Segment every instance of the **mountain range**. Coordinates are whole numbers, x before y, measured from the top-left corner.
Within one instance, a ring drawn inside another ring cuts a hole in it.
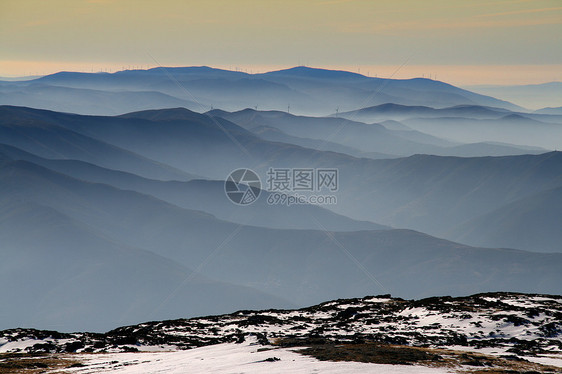
[[[267,140],[229,120],[226,113],[199,114],[185,109],[142,111],[119,116],[85,116],[9,106],[0,108],[0,175],[2,260],[1,284],[12,284],[19,274],[28,274],[21,286],[2,288],[2,298],[14,301],[3,312],[3,326],[40,326],[66,331],[80,329],[99,331],[121,324],[136,323],[144,320],[222,312],[243,307],[300,306],[340,297],[354,297],[387,291],[399,297],[423,297],[442,294],[459,295],[490,290],[560,293],[562,256],[559,249],[555,229],[530,231],[529,240],[514,242],[522,250],[485,248],[494,240],[497,247],[511,247],[492,235],[485,236],[475,247],[436,238],[419,231],[472,243],[486,225],[489,211],[507,209],[510,217],[517,217],[512,210],[518,208],[522,220],[542,211],[544,205],[524,202],[537,196],[556,194],[562,183],[562,156],[557,152],[534,155],[467,158],[419,155],[402,158],[373,159]],[[338,167],[340,182],[336,206],[270,206],[265,198],[248,207],[233,206],[224,193],[224,180],[232,169],[249,164],[264,179],[268,167]],[[264,118],[273,117],[267,126],[319,131],[322,121],[265,111]],[[355,126],[361,131],[369,125],[332,119],[336,125]],[[379,134],[393,134],[383,126],[374,125]],[[508,238],[518,225],[502,231]],[[552,221],[559,210],[552,204]],[[121,303],[108,302],[119,297]]]
[[[260,74],[250,74],[204,67],[161,67],[145,70],[127,70],[114,73],[88,73],[62,72],[26,81],[5,81],[0,83],[0,104],[25,106],[78,113],[111,115],[129,112],[133,110],[182,106],[200,111],[206,111],[212,107],[233,111],[255,107],[268,110],[285,110],[289,107],[297,113],[318,115],[331,113],[337,108],[346,111],[389,102],[405,105],[428,105],[438,107],[469,104],[500,107],[510,109],[521,109],[511,103],[471,92],[442,82],[420,78],[403,80],[375,78],[353,73],[311,68],[302,66],[289,69]]]
[[[562,294],[562,251],[559,224],[562,213],[562,153],[555,150],[562,135],[562,116],[554,109],[531,112],[510,103],[428,79],[399,80],[372,78],[353,73],[300,67],[258,75],[201,67],[125,71],[107,75],[65,72],[26,81],[0,82],[0,105],[0,123],[0,285],[0,300],[0,328],[33,327],[63,331],[105,331],[119,326],[149,321],[233,312],[238,309],[296,308],[341,298],[354,298],[383,293],[402,298],[421,298],[442,295],[458,296],[493,291]],[[275,171],[293,176],[298,170],[313,173],[329,170],[337,176],[332,189],[316,181],[294,201],[295,179],[283,189],[273,189]],[[256,174],[253,204],[233,204],[227,192],[246,185],[233,179],[231,172],[248,168]],[[311,202],[320,195],[328,203]]]

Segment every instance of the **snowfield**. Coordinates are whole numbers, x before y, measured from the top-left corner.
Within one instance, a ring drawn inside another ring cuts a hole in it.
[[[93,355],[83,355],[84,363],[87,367],[66,369],[62,372],[83,374],[92,373],[170,373],[266,373],[303,373],[337,373],[341,374],[352,373],[405,374],[429,374],[450,373],[454,372],[442,369],[407,365],[388,365],[352,362],[334,362],[322,361],[296,353],[290,349],[269,347],[273,350],[259,351],[265,347],[258,344],[255,339],[240,344],[232,343],[226,343],[193,349],[185,351],[150,353],[126,353]],[[274,357],[279,359],[277,362]]]

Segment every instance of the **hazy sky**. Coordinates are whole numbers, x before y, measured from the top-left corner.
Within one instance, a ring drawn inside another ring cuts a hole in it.
[[[427,75],[456,84],[535,83],[562,80],[562,0],[475,0],[413,1],[310,0],[306,1],[248,0],[155,1],[139,0],[0,0],[0,76],[43,74],[64,70],[98,71],[102,69],[112,71],[128,67],[205,65],[228,68],[237,67],[254,72],[301,65],[352,70],[371,75],[400,78]]]

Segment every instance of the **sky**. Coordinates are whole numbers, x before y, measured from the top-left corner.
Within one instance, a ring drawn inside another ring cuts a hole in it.
[[[302,65],[352,71],[371,76],[402,78],[425,76],[460,85],[501,84],[528,84],[562,80],[562,1],[558,0],[389,0],[302,0],[159,0],[0,0],[0,77],[50,74],[62,70],[112,72],[129,68],[202,65],[253,72],[261,72]]]

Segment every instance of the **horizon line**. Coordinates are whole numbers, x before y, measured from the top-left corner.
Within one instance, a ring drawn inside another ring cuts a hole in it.
[[[88,73],[104,73],[113,74],[125,71],[146,71],[162,67],[167,68],[187,68],[204,67],[212,69],[233,72],[238,72],[250,75],[258,75],[304,67],[317,70],[334,71],[344,72],[370,78],[405,80],[420,78],[443,82],[457,86],[510,86],[533,85],[562,82],[562,65],[553,64],[541,65],[413,65],[407,66],[398,74],[390,79],[392,69],[396,69],[394,65],[323,65],[314,66],[306,64],[294,65],[253,65],[195,64],[191,65],[175,64],[167,64],[163,66],[157,66],[149,64],[86,63],[34,62],[27,61],[23,65],[27,64],[40,65],[44,70],[26,69],[18,72],[8,73],[10,69],[3,66],[15,63],[21,66],[22,61],[0,61],[0,72],[9,70],[5,73],[0,73],[0,78],[8,81],[31,80],[63,72]],[[551,72],[556,75],[548,79],[546,75]],[[515,77],[520,79],[511,79]]]

